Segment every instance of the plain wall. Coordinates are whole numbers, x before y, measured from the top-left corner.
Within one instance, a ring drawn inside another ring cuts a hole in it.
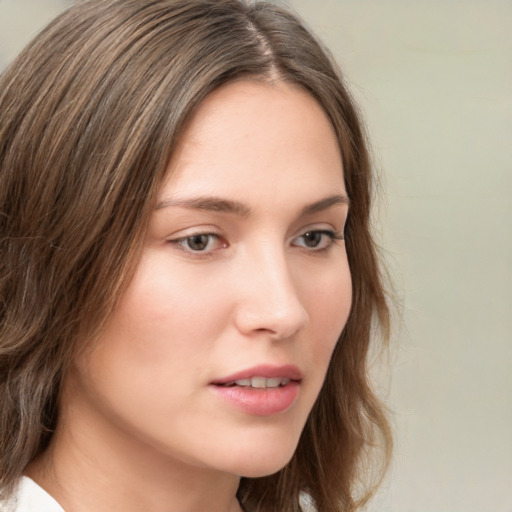
[[[335,54],[364,113],[372,141],[377,169],[383,174],[384,201],[376,217],[402,309],[402,324],[396,323],[392,347],[392,380],[381,379],[382,392],[392,412],[396,438],[396,452],[390,473],[369,512],[512,512],[512,209],[511,205],[512,181],[512,1],[291,0],[290,4],[309,22]],[[53,0],[0,0],[0,66],[7,63],[30,37],[68,2]]]
[[[319,1],[293,0],[293,4],[325,39],[336,55],[366,116],[378,167],[384,172],[383,245],[388,253],[397,291],[403,303],[403,325],[396,338],[388,403],[394,413],[397,448],[390,476],[370,511],[389,512],[512,512],[512,165],[512,1]]]

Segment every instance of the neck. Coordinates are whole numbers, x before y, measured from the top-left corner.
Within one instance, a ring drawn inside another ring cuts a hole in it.
[[[105,512],[113,510],[159,512],[238,512],[242,510],[235,496],[239,482],[238,477],[178,460],[141,440],[134,443],[133,436],[105,425],[80,422],[80,415],[63,413],[59,420],[59,426],[48,450],[27,467],[26,473],[56,499],[67,512]]]

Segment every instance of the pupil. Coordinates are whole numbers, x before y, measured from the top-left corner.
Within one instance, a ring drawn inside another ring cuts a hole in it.
[[[207,247],[209,238],[208,235],[195,235],[191,237],[188,240],[189,247],[193,250],[195,250],[199,251],[203,250]]]
[[[306,246],[311,247],[316,247],[320,243],[321,237],[321,233],[317,232],[309,232],[304,235],[304,238]]]

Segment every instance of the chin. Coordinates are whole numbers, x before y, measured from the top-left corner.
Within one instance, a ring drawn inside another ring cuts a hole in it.
[[[270,461],[267,464],[255,465],[243,471],[238,472],[239,476],[247,478],[260,478],[272,475],[276,473],[282,469],[288,464],[292,457],[293,453],[285,460],[275,461],[277,460]]]
[[[230,472],[239,476],[249,478],[258,478],[271,475],[279,471],[289,463],[293,456],[297,448],[298,440],[290,436],[285,439],[268,440],[262,439],[256,445],[243,447],[234,454],[230,466]]]

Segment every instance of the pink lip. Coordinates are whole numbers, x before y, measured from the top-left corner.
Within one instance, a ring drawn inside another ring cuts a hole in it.
[[[284,412],[291,408],[298,398],[302,374],[298,367],[291,365],[278,366],[260,365],[233,374],[214,381],[209,386],[212,391],[228,403],[244,413],[257,416],[268,416]],[[242,379],[246,379],[257,376],[268,378],[287,378],[291,381],[284,386],[276,388],[256,388],[237,386],[221,386]]]

